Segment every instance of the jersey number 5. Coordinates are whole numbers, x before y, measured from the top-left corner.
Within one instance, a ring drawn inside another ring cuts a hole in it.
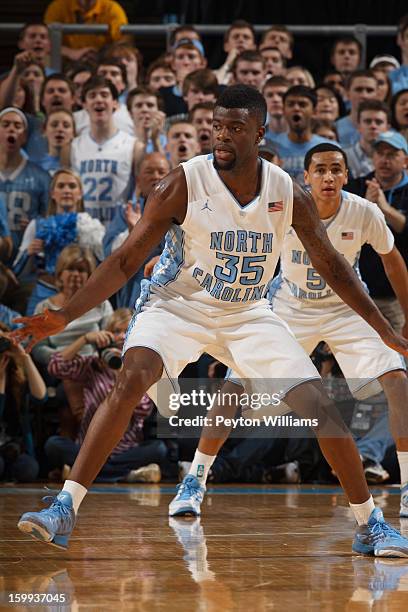
[[[326,286],[326,282],[317,272],[314,268],[307,268],[307,281],[306,285],[308,289],[312,290],[319,291],[323,290]]]

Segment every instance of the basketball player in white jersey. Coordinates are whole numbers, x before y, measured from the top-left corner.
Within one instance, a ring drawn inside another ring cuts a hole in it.
[[[175,379],[188,362],[196,359],[205,351],[222,360],[243,378],[292,380],[292,386],[283,391],[286,403],[299,414],[319,416],[316,432],[321,448],[344,488],[359,525],[353,547],[363,553],[390,556],[408,553],[408,541],[386,523],[370,496],[357,450],[353,440],[324,391],[316,369],[287,327],[271,310],[263,295],[274,270],[286,232],[291,224],[306,247],[318,271],[342,297],[374,327],[386,344],[408,355],[408,342],[396,334],[367,295],[353,269],[332,246],[320,221],[313,200],[279,168],[257,157],[258,145],[265,132],[266,104],[262,95],[250,86],[234,85],[221,94],[214,112],[213,141],[213,159],[204,156],[196,157],[176,168],[152,190],[143,215],[124,244],[99,266],[88,281],[62,309],[23,319],[24,327],[12,333],[15,340],[29,339],[28,350],[41,338],[55,333],[118,290],[136,272],[146,256],[167,231],[166,247],[149,284],[140,299],[125,340],[123,365],[114,388],[92,421],[68,480],[48,508],[40,512],[29,512],[20,517],[19,528],[35,538],[66,549],[82,499],[128,424],[135,401],[163,377]],[[201,493],[199,484],[195,494]]]
[[[273,282],[268,294],[273,312],[288,324],[298,341],[309,355],[321,340],[328,344],[342,371],[354,396],[358,399],[363,400],[384,390],[389,405],[391,429],[396,443],[401,475],[401,517],[408,518],[408,425],[403,415],[404,407],[408,405],[408,381],[402,356],[385,345],[376,331],[359,315],[350,308],[318,273],[312,263],[308,253],[293,228],[289,228],[285,236],[281,257],[281,270]],[[358,260],[362,245],[368,242],[381,257],[387,275],[408,320],[408,274],[404,260],[394,245],[394,239],[378,206],[356,195],[341,190],[347,182],[347,159],[343,150],[334,144],[324,143],[313,147],[305,156],[305,183],[309,185],[320,216],[332,244],[358,272]],[[208,427],[203,433],[187,478],[194,476],[203,487],[212,464],[228,433],[228,428],[217,428],[216,436]],[[182,490],[171,503],[169,510],[171,515],[200,513],[200,501],[193,497],[189,503]],[[236,373],[230,373],[223,392],[236,392]],[[209,413],[209,417],[215,422],[214,415]],[[221,406],[215,410],[222,414]]]
[[[109,80],[97,75],[86,82],[83,89],[84,107],[90,116],[90,129],[83,132],[73,140],[71,147],[71,166],[81,176],[84,192],[84,203],[85,211],[106,225],[112,220],[116,207],[127,201],[132,189],[132,174],[136,158],[142,153],[143,146],[132,136],[116,127],[113,120],[114,113],[118,103],[118,93],[114,85]]]

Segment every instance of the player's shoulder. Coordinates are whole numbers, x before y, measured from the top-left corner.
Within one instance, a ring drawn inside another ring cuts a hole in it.
[[[362,212],[367,212],[367,214],[371,214],[375,215],[379,210],[378,206],[374,203],[356,194],[342,190],[342,196],[343,202],[352,206],[354,211],[358,210]]]
[[[292,192],[293,190],[293,181],[290,175],[284,170],[275,164],[265,159],[262,159],[262,170],[265,176],[264,184],[270,189],[274,190],[279,187],[283,187],[285,190],[288,189]]]
[[[348,219],[356,221],[360,218],[360,222],[365,229],[369,228],[370,222],[374,222],[377,226],[378,221],[381,220],[385,223],[384,216],[378,205],[360,196],[349,192],[342,191],[343,201],[346,205],[345,214]]]
[[[180,163],[180,166],[187,169],[192,168],[199,166],[206,167],[211,167],[213,164],[213,154],[211,153],[209,154],[197,155],[193,157],[187,161]]]

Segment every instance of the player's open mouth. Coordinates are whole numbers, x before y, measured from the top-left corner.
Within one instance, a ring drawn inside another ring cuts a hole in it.
[[[301,121],[302,117],[302,116],[298,114],[294,114],[292,117],[293,122],[297,123]]]
[[[64,140],[64,135],[59,134],[55,136],[55,141],[59,144],[61,144]]]
[[[178,153],[180,154],[184,154],[187,153],[187,147],[184,145],[179,145],[178,149]]]
[[[200,142],[204,143],[208,143],[210,139],[210,134],[206,132],[204,132],[200,134],[199,137]]]
[[[16,142],[16,138],[13,136],[11,135],[7,137],[7,142],[11,144],[15,144]]]
[[[61,107],[62,105],[62,100],[59,98],[54,98],[51,102],[51,106],[54,107]]]

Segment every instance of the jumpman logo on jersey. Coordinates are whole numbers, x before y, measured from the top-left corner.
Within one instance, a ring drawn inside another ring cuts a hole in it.
[[[208,200],[207,199],[202,209],[200,210],[206,210],[206,209],[212,212],[212,210],[209,206],[208,204]]]

